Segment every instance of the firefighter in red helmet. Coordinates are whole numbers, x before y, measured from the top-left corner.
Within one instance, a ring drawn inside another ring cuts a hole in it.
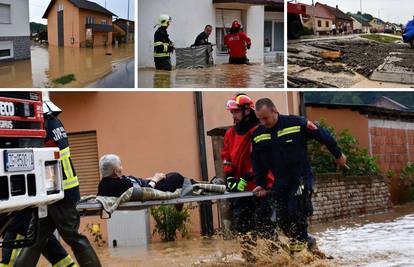
[[[251,98],[245,94],[239,94],[232,97],[227,103],[227,109],[231,112],[234,123],[232,127],[227,130],[224,139],[224,146],[221,154],[228,192],[235,192],[252,191],[256,186],[253,175],[251,162],[250,158],[251,154],[251,136],[258,126],[259,122],[255,115],[253,102]],[[231,201],[231,208],[234,220],[232,224],[233,231],[240,233],[246,233],[250,231],[263,229],[270,226],[270,218],[271,212],[267,196],[262,195],[256,197],[235,199]],[[273,182],[273,177],[269,175],[268,181],[270,187]]]
[[[232,24],[230,31],[230,33],[225,36],[224,41],[225,46],[227,47],[230,55],[229,62],[231,64],[249,64],[249,61],[247,57],[247,49],[251,49],[251,39],[247,35],[247,34],[241,31],[241,25],[236,19]]]

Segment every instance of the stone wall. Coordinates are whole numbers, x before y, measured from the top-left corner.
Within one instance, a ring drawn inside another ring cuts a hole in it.
[[[381,212],[388,210],[392,207],[389,190],[383,176],[352,176],[346,177],[340,174],[323,174],[315,176],[313,201],[314,209],[314,214],[311,219],[311,222],[326,222],[334,220]]]
[[[31,44],[30,37],[28,36],[11,36],[9,37],[0,37],[0,41],[12,41],[13,43],[13,51],[14,55],[13,59],[17,60],[24,59],[29,59],[31,56],[31,52],[30,48]]]

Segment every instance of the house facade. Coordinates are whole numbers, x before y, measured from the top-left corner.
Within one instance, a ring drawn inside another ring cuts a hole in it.
[[[331,14],[334,18],[333,22],[335,25],[338,32],[341,32],[341,29],[343,33],[349,34],[353,33],[353,19],[348,15],[341,11],[338,6],[334,7],[319,3],[316,3],[315,6],[316,8],[320,8],[324,9]]]
[[[371,31],[372,32],[384,32],[385,28],[385,22],[378,18],[374,18],[370,21]]]
[[[48,40],[50,45],[69,47],[89,47],[111,45],[112,43],[112,35],[113,29],[112,22],[114,14],[108,10],[94,2],[83,0],[52,0],[46,10],[43,18],[48,20]]]
[[[29,0],[0,0],[0,62],[5,61],[24,59],[28,59],[31,55],[30,50],[30,33],[29,10]]]
[[[350,15],[354,22],[354,33],[370,33],[370,25],[369,20],[365,19],[365,18],[358,14],[352,14]]]
[[[113,22],[114,33],[113,34],[113,39],[118,41],[119,42],[125,43],[127,38],[129,43],[130,42],[134,42],[135,38],[135,22],[133,21],[119,18],[114,21]]]
[[[283,57],[284,45],[284,0],[173,0],[169,1],[157,0],[139,0],[138,7],[139,38],[138,42],[139,50],[139,67],[154,67],[153,48],[154,26],[158,24],[158,17],[162,14],[169,14],[173,20],[168,30],[171,40],[175,43],[175,47],[180,48],[190,47],[194,43],[196,36],[204,30],[205,25],[213,25],[213,31],[209,39],[211,43],[215,44],[213,55],[214,60],[217,64],[228,62],[228,57],[224,43],[225,29],[230,28],[233,20],[239,20],[243,26],[243,30],[249,35],[253,43],[251,48],[248,52],[249,61],[260,63],[279,60]],[[174,66],[175,62],[174,54],[171,59]]]
[[[302,4],[305,6],[306,12],[306,16],[303,17],[303,22],[305,27],[310,28],[314,28],[314,34],[319,35],[326,35],[331,34],[332,28],[332,24],[334,23],[335,17],[329,12],[324,8],[323,8],[319,5],[317,5],[313,7],[310,5]]]

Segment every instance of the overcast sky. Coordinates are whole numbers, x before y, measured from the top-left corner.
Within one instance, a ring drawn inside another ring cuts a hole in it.
[[[47,7],[51,0],[29,0],[30,18],[30,22],[36,22],[40,23],[47,24],[47,20],[41,19]],[[127,18],[128,0],[92,0],[92,2],[95,2],[105,7],[105,1],[106,3],[106,8],[113,13],[122,18]],[[135,14],[135,0],[130,0],[130,12],[129,16],[130,20],[134,20]]]
[[[325,0],[321,0],[320,3],[326,4],[335,7],[337,4],[340,9],[345,13],[349,12],[355,13],[360,10],[360,2],[362,1],[362,13],[369,13],[377,18],[380,13],[380,18],[386,21],[390,21],[395,23],[399,23],[406,24],[408,21],[413,19],[414,13],[414,0]],[[312,4],[312,0],[296,0],[299,2],[308,4]],[[319,1],[315,0],[315,3]]]

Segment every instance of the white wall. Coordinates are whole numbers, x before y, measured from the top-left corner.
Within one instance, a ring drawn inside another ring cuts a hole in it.
[[[0,24],[0,37],[11,36],[30,36],[29,9],[29,0],[0,0],[0,4],[11,4],[11,24]]]
[[[246,24],[246,32],[252,41],[252,48],[248,51],[247,56],[249,58],[250,62],[254,62],[263,63],[264,57],[264,6],[251,6],[247,9]]]
[[[152,28],[158,23],[158,18],[160,14],[167,14],[171,16],[173,21],[168,30],[171,39],[177,48],[188,47],[193,44],[197,35],[203,31],[206,24],[211,24],[213,27],[213,31],[209,39],[211,43],[215,43],[215,10],[211,0],[138,0],[138,67],[154,67],[153,56],[153,39],[156,28]]]

